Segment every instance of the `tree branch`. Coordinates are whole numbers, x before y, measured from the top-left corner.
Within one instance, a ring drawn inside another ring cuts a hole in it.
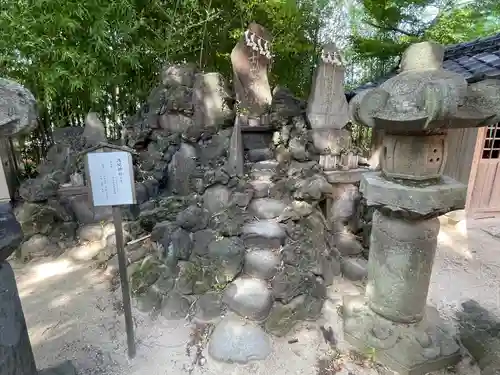
[[[389,27],[378,25],[369,21],[366,21],[365,19],[365,23],[375,28],[379,29],[383,31],[392,31],[411,37],[419,37],[420,35],[420,33],[414,33],[408,32],[404,30],[394,27]]]

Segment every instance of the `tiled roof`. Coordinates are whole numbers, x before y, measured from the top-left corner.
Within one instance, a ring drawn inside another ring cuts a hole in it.
[[[454,45],[447,46],[444,58],[443,67],[447,70],[461,74],[469,81],[479,81],[488,78],[500,78],[500,33],[492,36]],[[361,91],[370,88],[375,87],[397,74],[395,70],[383,78],[378,79],[374,82],[367,83],[346,94],[348,100]]]

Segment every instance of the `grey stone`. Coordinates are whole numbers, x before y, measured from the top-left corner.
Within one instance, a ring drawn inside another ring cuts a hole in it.
[[[161,81],[163,85],[168,87],[178,85],[193,87],[194,83],[195,75],[197,73],[197,69],[196,64],[186,63],[188,64],[178,64],[170,65],[163,67],[160,75]]]
[[[187,298],[180,294],[174,291],[173,291],[163,298],[161,303],[160,310],[160,314],[165,318],[169,320],[174,320],[183,319],[187,316],[191,304]]]
[[[279,255],[275,252],[271,250],[259,250],[255,249],[247,252],[245,256],[244,269],[244,273],[250,276],[261,279],[266,280],[270,279],[276,275],[279,266],[281,261]]]
[[[171,243],[172,249],[177,259],[182,260],[188,260],[191,254],[193,246],[193,242],[191,238],[191,234],[185,230],[179,228],[173,232],[171,236]]]
[[[295,199],[304,200],[312,199],[313,200],[319,200],[325,195],[332,195],[334,192],[332,185],[327,181],[323,175],[318,174],[304,179],[301,179],[296,182],[294,187],[295,191],[293,195]]]
[[[245,224],[242,231],[244,235],[251,236],[255,236],[262,237],[270,239],[276,238],[281,240],[285,238],[286,234],[285,230],[280,224],[273,220],[260,220]]]
[[[451,335],[451,328],[439,316],[436,309],[428,307],[424,315],[424,320],[417,324],[399,324],[386,319],[374,312],[368,307],[367,300],[362,296],[345,296],[343,302],[344,336],[346,341],[360,350],[371,348],[374,354],[374,359],[392,371],[406,375],[422,375],[455,365],[461,358],[459,346]]]
[[[170,221],[161,221],[163,222],[156,223],[151,233],[151,241],[156,242],[160,242],[164,245],[169,245],[167,244],[170,243],[170,237],[171,235],[175,230],[178,226],[174,223]],[[168,235],[168,240],[166,244],[164,240]]]
[[[169,175],[168,183],[172,191],[180,195],[189,195],[191,191],[191,177],[195,170],[197,156],[196,149],[192,146],[183,142],[178,150],[174,155],[171,162],[168,167],[168,177]]]
[[[459,321],[459,331],[460,341],[477,362],[481,370],[481,374],[497,374],[500,370],[500,359],[498,355],[500,348],[500,335],[498,334],[500,329],[500,322],[493,312],[487,309],[474,300],[469,300],[461,304],[464,309],[456,314]]]
[[[269,196],[269,192],[273,184],[271,181],[267,181],[258,180],[254,181],[250,181],[250,186],[253,188],[254,192],[254,198],[264,198]]]
[[[0,78],[0,136],[5,137],[10,137],[22,133],[27,133],[34,129],[37,125],[37,119],[38,115],[36,101],[32,93],[24,87],[16,82]]]
[[[296,297],[302,294],[308,294],[317,296],[319,298],[324,296],[325,292],[324,286],[320,285],[314,274],[302,271],[298,268],[285,264],[285,265],[272,280],[271,283],[275,299],[287,304]]]
[[[325,171],[324,173],[326,177],[328,182],[334,184],[355,184],[359,183],[361,179],[363,174],[368,173],[373,173],[369,169],[365,168],[356,168],[358,169],[343,170],[329,171]]]
[[[231,94],[222,75],[218,73],[207,73],[203,74],[197,74],[195,78],[193,98],[194,110],[193,118],[196,126],[200,128],[207,127],[215,127],[223,125],[227,121],[231,121],[234,116],[232,109],[228,106],[231,100]]]
[[[45,256],[50,254],[50,249],[53,245],[48,237],[39,234],[35,234],[22,244],[20,248],[19,254],[19,258],[24,261],[26,261],[36,257],[40,257]]]
[[[0,262],[2,262],[10,256],[21,243],[23,238],[23,232],[20,224],[16,219],[12,211],[10,203],[0,203],[0,226],[3,230],[0,230]]]
[[[102,238],[104,234],[103,226],[100,224],[89,224],[81,226],[78,230],[77,233],[78,238],[82,241],[87,241],[91,242],[100,241]]]
[[[104,125],[98,117],[97,113],[93,112],[89,112],[86,117],[84,130],[82,135],[85,139],[87,144],[90,146],[94,146],[102,142],[106,142],[107,138],[105,133],[105,129]]]
[[[333,242],[335,246],[339,251],[343,255],[355,255],[359,254],[363,252],[363,247],[361,243],[360,243],[355,235],[349,232],[338,232],[333,235]]]
[[[343,257],[340,263],[343,276],[352,281],[358,281],[366,279],[368,275],[368,267],[367,269],[368,263],[366,259],[360,258],[351,258]]]
[[[192,205],[181,212],[177,215],[176,222],[178,225],[185,229],[193,232],[205,229],[208,224],[208,211],[194,205]]]
[[[236,317],[230,316],[221,321],[214,330],[208,345],[208,353],[214,359],[223,362],[244,364],[254,360],[264,360],[271,354],[272,350],[271,341],[267,334],[258,326]]]
[[[39,176],[35,178],[31,178],[26,180],[22,182],[19,188],[19,194],[24,201],[37,203],[38,202],[43,202],[52,197],[56,196],[58,187],[60,183],[60,179],[59,179],[63,172],[53,172],[53,173],[46,175]]]
[[[267,148],[262,148],[264,149],[251,149],[247,151],[247,156],[249,161],[252,162],[257,162],[264,161],[269,159],[273,159],[274,155],[273,151],[271,149]]]
[[[416,221],[408,221],[383,215],[380,211],[375,211],[373,218],[373,223],[371,236],[369,261],[370,279],[367,287],[370,291],[370,297],[369,302],[370,308],[382,316],[395,322],[412,323],[421,320],[427,298],[440,224],[438,218]]]
[[[144,183],[136,182],[135,185],[136,200],[137,204],[142,204],[148,201],[149,197],[148,190]]]
[[[236,191],[234,192],[233,193],[231,197],[231,204],[235,204],[237,206],[242,208],[246,208],[249,204],[252,199],[254,194],[253,190],[250,189],[243,192]]]
[[[223,302],[227,304],[228,308],[237,313],[243,317],[258,321],[262,321],[269,315],[273,302],[273,298],[272,293],[268,286],[267,282],[254,278],[238,278],[231,283],[226,289],[224,293]]]
[[[208,247],[212,241],[216,240],[217,233],[210,229],[204,229],[193,233],[193,253],[197,255],[208,255]]]
[[[195,307],[195,313],[194,318],[195,322],[203,324],[213,323],[219,320],[223,312],[222,296],[218,293],[212,291],[200,296],[196,302]]]
[[[313,297],[302,295],[295,298],[289,303],[285,305],[279,302],[275,303],[268,318],[266,320],[264,327],[267,332],[276,336],[281,337],[287,335],[300,321],[317,319],[321,315],[321,311],[323,306],[323,301]]]
[[[440,182],[436,184],[420,186],[409,186],[403,185],[384,179],[380,173],[368,173],[363,175],[360,185],[360,191],[367,202],[368,206],[384,207],[391,210],[400,211],[409,215],[422,216],[438,216],[447,212],[464,208],[467,187],[464,185],[444,175]]]
[[[160,184],[158,180],[154,179],[149,179],[143,182],[147,190],[148,196],[151,200],[151,198],[156,198],[159,194],[159,190]]]
[[[79,224],[84,224],[99,223],[103,221],[108,221],[112,219],[112,207],[94,207],[91,201],[84,196],[76,196],[70,198],[70,206]]]
[[[288,146],[289,150],[290,151],[292,156],[295,160],[302,161],[306,161],[310,159],[309,154],[307,148],[307,139],[303,137],[295,136],[290,139]]]
[[[203,195],[203,203],[205,208],[211,213],[216,213],[225,209],[230,205],[231,192],[226,186],[222,185],[215,185],[208,188]]]
[[[252,171],[273,171],[275,174],[279,164],[279,162],[275,160],[265,160],[253,164],[252,167]]]
[[[276,218],[282,214],[288,206],[286,204],[278,200],[269,198],[259,198],[253,200],[250,204],[249,209],[257,218],[262,219],[272,219]]]
[[[175,133],[181,133],[185,132],[192,127],[194,123],[193,119],[182,114],[178,113],[168,113],[168,112],[158,117],[160,118],[158,120],[160,128]]]
[[[233,132],[231,137],[229,151],[228,162],[228,171],[231,175],[238,176],[242,176],[244,172],[244,167],[243,142],[240,125],[237,120],[233,128]]]
[[[0,269],[0,310],[0,351],[1,355],[0,368],[0,374],[12,375],[23,374],[31,375],[37,374],[36,366],[28,333],[14,273],[8,262],[0,262]]]

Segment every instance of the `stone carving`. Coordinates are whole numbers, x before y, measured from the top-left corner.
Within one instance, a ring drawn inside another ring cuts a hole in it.
[[[267,30],[262,26],[252,22],[232,51],[231,56],[231,62],[233,67],[234,81],[234,88],[236,93],[236,97],[241,115],[245,118],[244,124],[249,122],[253,125],[260,125],[260,118],[268,109],[271,104],[272,96],[267,74],[271,57],[271,36]]]
[[[31,92],[21,85],[15,82],[6,79],[0,78],[0,136],[12,136],[22,132],[28,132],[34,129],[37,124],[37,112],[36,101]]]
[[[345,62],[340,50],[332,43],[324,46],[318,68],[316,70],[315,77],[311,94],[309,98],[307,113],[312,129],[322,129],[326,128],[333,129],[341,129],[349,122],[348,109],[348,104],[345,96],[344,89]]]
[[[387,130],[408,132],[446,128],[479,127],[499,122],[500,102],[500,80],[489,80],[477,83],[469,84],[462,75],[442,69],[444,46],[431,42],[424,42],[411,45],[404,53],[401,64],[401,72],[396,76],[386,81],[377,88],[368,90],[356,96],[350,103],[350,112],[353,121],[372,127]]]
[[[308,103],[307,114],[312,130],[312,137],[314,146],[319,154],[319,164],[327,171],[342,169],[353,169],[358,167],[357,157],[353,152],[350,156],[348,151],[351,147],[350,132],[343,129],[349,120],[348,105],[343,88],[344,84],[345,64],[344,58],[335,44],[331,43],[324,46],[316,73],[311,94]]]

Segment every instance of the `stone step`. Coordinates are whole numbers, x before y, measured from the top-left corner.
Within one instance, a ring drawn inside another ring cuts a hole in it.
[[[259,326],[243,319],[233,314],[231,314],[223,319],[215,328],[210,338],[208,346],[208,353],[214,359],[221,362],[231,363],[245,364],[251,361],[266,359],[272,353],[272,345],[271,340],[267,333]]]
[[[272,150],[268,148],[261,148],[263,149],[258,149],[248,150],[246,153],[247,158],[251,163],[259,162],[267,160],[272,159],[274,158],[274,154]]]
[[[276,171],[277,168],[279,164],[278,160],[270,159],[268,160],[260,161],[253,164],[252,169],[252,171],[256,171],[269,170]]]
[[[256,247],[263,249],[275,249],[280,247],[283,243],[286,236],[285,230],[277,221],[270,219],[272,220],[259,220],[247,223],[242,227],[242,236],[244,243],[247,248]]]
[[[268,249],[251,249],[245,254],[244,273],[249,276],[264,280],[269,280],[275,276],[281,263],[281,259],[277,251],[275,251]]]
[[[249,211],[256,217],[260,219],[273,219],[278,217],[283,214],[286,209],[288,205],[279,200],[270,198],[256,198],[258,199],[253,199],[249,206]]]
[[[261,322],[267,318],[271,310],[274,300],[271,289],[270,290],[266,281],[260,279],[248,277],[241,278],[238,278],[231,283],[224,291],[223,301],[229,309],[245,318]]]
[[[277,173],[273,170],[255,170],[251,169],[250,175],[253,180],[264,181],[271,181],[272,177]]]
[[[274,184],[273,182],[266,180],[253,180],[249,182],[249,183],[252,188],[254,192],[254,198],[264,198],[269,196],[270,192],[270,190]]]

